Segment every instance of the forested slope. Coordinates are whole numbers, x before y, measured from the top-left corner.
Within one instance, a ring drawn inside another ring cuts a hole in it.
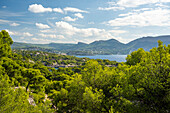
[[[81,113],[103,113],[101,112],[110,113],[143,113],[147,112],[150,113],[154,112],[163,113],[168,113],[170,106],[170,45],[164,46],[160,40],[158,43],[158,47],[156,47],[147,52],[142,49],[132,52],[127,58],[127,62],[120,64],[116,67],[106,67],[105,65],[101,65],[97,60],[89,60],[82,65],[82,66],[70,68],[60,68],[57,70],[45,66],[41,63],[36,61],[30,63],[29,58],[24,58],[23,56],[16,53],[12,53],[10,46],[13,42],[8,33],[4,30],[0,32],[0,112],[5,113],[21,113],[23,112],[34,113],[32,112],[49,113],[55,112],[60,113],[66,112]]]
[[[162,36],[152,37],[148,36],[148,37],[139,38],[128,43],[129,44],[124,44],[114,39],[107,40],[103,40],[95,41],[89,44],[82,43],[80,42],[77,44],[65,44],[59,43],[41,44],[27,44],[14,42],[14,43],[12,46],[13,49],[21,49],[21,48],[25,49],[32,48],[44,51],[50,51],[50,49],[57,53],[58,52],[63,52],[68,54],[69,55],[87,55],[104,54],[128,54],[137,49],[142,48],[146,51],[149,51],[151,48],[156,47],[157,47],[157,41],[160,40],[166,45],[170,44],[170,35],[165,35],[167,36]],[[40,48],[44,48],[46,50],[44,50]]]

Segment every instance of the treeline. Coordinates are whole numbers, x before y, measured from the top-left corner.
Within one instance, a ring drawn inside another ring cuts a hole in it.
[[[17,43],[14,42],[11,47],[13,50],[18,50],[25,51],[23,50],[28,51],[41,51],[51,53],[55,53],[59,54],[60,52],[56,50],[50,48],[36,47],[37,46],[33,47],[35,46],[31,47],[20,47],[16,48],[18,47],[14,48],[16,47],[12,47],[17,45],[16,44],[19,46],[23,44],[24,46],[24,43]]]
[[[78,58],[73,56],[63,55],[59,55],[54,53],[50,53],[41,51],[33,51],[17,50],[13,50],[13,52],[19,54],[23,56],[25,60],[29,59],[33,60],[33,61],[42,63],[47,66],[50,65],[56,64],[61,65],[69,65],[67,64],[74,65],[81,65],[86,61],[90,59],[86,58]]]
[[[101,62],[94,60],[88,60],[81,66],[70,68],[62,68],[56,69],[44,66],[41,62],[31,57],[15,53],[12,52],[10,46],[13,42],[9,35],[6,31],[2,30],[0,33],[0,112],[4,113],[21,112],[31,113],[35,112],[46,113],[50,113],[54,112],[61,113],[65,112],[82,113],[125,113],[123,112],[132,113],[143,113],[147,112],[149,113],[153,112],[164,113],[169,112],[170,104],[170,45],[164,46],[160,40],[158,48],[154,48],[147,52],[142,49],[132,52],[127,58],[127,62],[119,64],[117,67],[108,67],[99,63]],[[35,62],[30,62],[30,58]]]
[[[40,51],[34,51],[22,50],[12,49],[13,53],[16,53],[23,56],[24,60],[31,60],[35,62],[42,63],[46,66],[64,65],[71,65],[75,66],[84,65],[86,61],[90,60],[91,59],[84,57],[86,58],[79,58],[74,56],[62,55],[57,54],[53,53],[46,52]],[[96,59],[96,61],[97,61],[102,65],[108,65],[117,66],[118,64],[118,62],[114,61],[110,61],[106,59],[102,60],[100,59]]]

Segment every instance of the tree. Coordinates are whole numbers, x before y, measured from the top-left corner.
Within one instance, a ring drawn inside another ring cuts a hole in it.
[[[132,85],[134,89],[133,101],[139,105],[143,109],[152,112],[166,112],[170,107],[170,99],[169,101],[170,95],[170,89],[169,91],[170,83],[170,60],[169,45],[168,47],[164,46],[163,45],[161,41],[158,41],[158,48],[155,48],[151,49],[149,53],[147,52],[144,53],[146,56],[139,60],[139,63],[133,66],[131,66],[129,74],[130,74],[129,79],[129,84],[133,84]],[[133,59],[136,59],[135,56]],[[128,59],[131,60],[133,60],[132,59]]]
[[[39,103],[35,106],[31,105],[28,100],[29,98],[29,93],[25,92],[23,87],[15,87],[13,83],[9,78],[7,75],[0,75],[0,112],[3,113],[23,113],[21,112],[28,113],[53,113],[53,112],[50,107],[50,103],[47,101],[43,103],[45,104]]]
[[[3,29],[0,33],[0,57],[6,56],[10,54],[11,54],[11,50],[10,46],[13,42],[11,38],[8,33],[9,32],[7,32],[4,30]]]
[[[146,52],[141,48],[139,49],[138,50],[133,52],[129,55],[128,55],[126,59],[128,61],[126,63],[129,65],[136,65],[136,64],[141,62],[146,55],[148,53]]]
[[[10,81],[8,76],[6,75],[0,75],[0,112],[3,113],[7,113],[11,112],[9,113],[16,112],[30,112],[27,110],[32,110],[33,106],[31,107],[28,102],[27,100],[28,98],[28,94],[24,92],[22,88],[16,88],[15,90],[14,84]]]
[[[18,63],[14,60],[10,59],[12,58],[5,57],[3,57],[0,59],[1,63],[1,64],[5,70],[5,72],[10,78],[11,79],[15,79],[15,85],[18,85],[20,82],[21,86],[23,83],[22,68],[19,64],[20,63]]]
[[[44,87],[46,78],[42,75],[39,69],[34,69],[32,68],[34,64],[29,63],[24,61],[22,56],[11,52],[11,50],[10,46],[13,42],[8,33],[4,30],[3,29],[0,33],[0,112],[5,113],[17,113],[21,112],[32,113],[40,113],[44,112],[47,113],[51,113],[52,111],[49,105],[50,103],[46,101],[44,103],[44,92],[42,92],[43,88]],[[35,102],[36,102],[36,106],[31,105],[28,101],[28,100],[32,95]],[[27,92],[29,87],[31,92]],[[23,86],[26,85],[26,88]],[[22,85],[22,87],[19,86]]]
[[[27,84],[26,87],[26,92],[27,92],[29,87],[34,89],[35,92],[38,91],[42,90],[44,86],[45,82],[45,77],[41,75],[41,74],[40,70],[36,69],[35,69],[29,68],[31,69],[25,69],[24,72],[24,77],[26,77]]]
[[[92,89],[92,87],[87,87],[86,86],[85,91],[83,94],[83,102],[84,106],[82,107],[84,107],[84,111],[87,112],[91,112],[93,111],[95,113],[103,112],[101,108],[102,108],[102,103],[104,96],[103,91],[100,89],[99,91],[96,87],[96,89]]]

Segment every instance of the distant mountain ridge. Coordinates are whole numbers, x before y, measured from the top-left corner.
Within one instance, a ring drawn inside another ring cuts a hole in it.
[[[11,47],[14,49],[24,49],[33,48],[31,49],[38,48],[51,49],[55,50],[59,52],[67,53],[69,55],[87,55],[104,54],[128,54],[132,51],[142,48],[147,51],[154,47],[157,47],[158,44],[157,41],[160,40],[166,45],[170,44],[170,35],[167,35],[163,36],[151,37],[151,36],[139,38],[130,42],[126,44],[122,43],[117,40],[113,39],[107,40],[103,40],[95,41],[89,44],[78,42],[78,44],[72,44],[58,43],[40,44],[33,44],[14,42],[14,43]]]
[[[140,38],[132,41],[127,44],[127,46],[131,47],[132,52],[133,50],[137,50],[138,48],[142,48],[147,51],[149,51],[151,48],[159,46],[158,45],[158,40],[161,40],[162,41],[164,45],[166,45],[170,44],[170,35],[166,35],[162,36],[152,37],[151,36]]]

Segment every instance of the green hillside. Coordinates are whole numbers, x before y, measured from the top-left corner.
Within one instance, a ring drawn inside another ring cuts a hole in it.
[[[106,40],[95,41],[89,44],[79,42],[78,44],[70,44],[58,43],[40,44],[31,44],[14,42],[14,43],[11,47],[14,49],[24,49],[33,48],[30,50],[35,50],[49,49],[51,49],[46,52],[50,52],[52,50],[56,52],[61,52],[66,53],[69,55],[86,55],[105,54],[128,54],[131,52],[140,48],[142,48],[147,51],[148,51],[153,47],[157,47],[157,41],[160,40],[166,45],[170,44],[170,35],[165,36],[149,37],[145,37],[137,39],[132,41],[127,44],[122,43],[114,39]]]
[[[77,58],[72,56],[60,55],[39,51],[21,51],[17,50],[12,52],[10,46],[13,42],[8,33],[4,29],[0,33],[0,113],[169,113],[170,103],[170,72],[169,74],[170,67],[170,45],[164,46],[162,42],[158,40],[158,47],[153,47],[150,51],[146,51],[141,48],[127,56],[126,61],[121,63],[111,62],[107,60],[93,60]],[[64,68],[60,67],[57,69],[50,67],[58,64],[73,64],[73,67]],[[114,66],[107,66],[117,64]]]

